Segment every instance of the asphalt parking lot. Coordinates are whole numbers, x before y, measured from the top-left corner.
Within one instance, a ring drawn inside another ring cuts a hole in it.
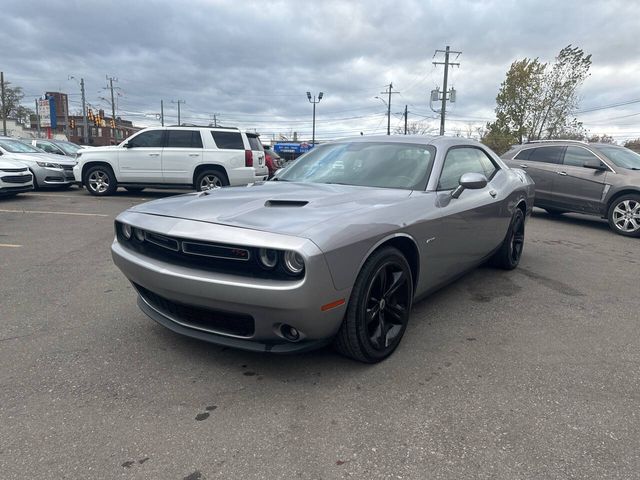
[[[363,365],[341,357],[329,349],[296,356],[263,355],[222,348],[179,336],[150,321],[136,306],[134,292],[112,262],[109,249],[115,215],[128,207],[169,193],[154,191],[97,199],[74,187],[70,190],[34,192],[0,202],[0,479],[266,479],[401,478],[405,479],[638,478],[640,470],[640,309],[639,240],[614,235],[603,220],[573,215],[554,218],[537,209],[527,226],[525,251],[520,267],[511,273],[482,267],[414,306],[413,318],[399,350],[389,359],[378,365]]]

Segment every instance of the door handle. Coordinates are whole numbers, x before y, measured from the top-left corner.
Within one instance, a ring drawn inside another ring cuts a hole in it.
[[[490,190],[489,193],[494,199],[497,195],[497,191],[495,190]]]
[[[523,169],[527,169],[528,167],[529,166],[525,164],[522,164],[518,166]]]
[[[151,156],[155,156],[153,157],[158,156],[161,154],[157,153],[150,153],[147,155]]]
[[[561,172],[557,172],[557,174],[563,176],[567,176],[567,173],[563,171],[559,171]]]
[[[197,157],[201,155],[196,153],[192,153],[188,155],[191,157]]]

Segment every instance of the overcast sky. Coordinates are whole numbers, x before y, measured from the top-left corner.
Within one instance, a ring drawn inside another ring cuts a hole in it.
[[[640,0],[612,1],[561,0],[547,1],[391,1],[213,0],[131,1],[52,0],[3,0],[0,66],[7,81],[24,88],[26,106],[45,91],[69,92],[72,112],[80,110],[79,78],[84,77],[90,105],[110,111],[105,76],[117,77],[117,114],[139,125],[153,125],[164,98],[166,123],[177,123],[175,100],[182,100],[182,122],[209,123],[214,115],[225,125],[257,130],[265,138],[297,131],[302,139],[311,138],[312,105],[307,101],[306,91],[325,93],[317,107],[316,138],[325,139],[359,134],[386,133],[386,105],[378,98],[391,81],[397,94],[392,97],[391,129],[402,124],[401,113],[408,104],[409,121],[421,120],[436,129],[439,123],[429,104],[429,90],[442,85],[443,66],[433,66],[434,51],[448,46],[463,53],[457,59],[461,66],[450,71],[449,82],[458,92],[447,119],[447,133],[462,132],[492,120],[496,93],[512,61],[528,56],[551,62],[562,47],[572,44],[593,55],[591,74],[582,87],[580,111],[622,104],[577,115],[592,134],[610,133],[618,140],[640,137]]]

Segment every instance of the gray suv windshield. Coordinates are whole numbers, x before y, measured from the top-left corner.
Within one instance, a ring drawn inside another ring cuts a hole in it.
[[[640,170],[640,154],[636,153],[629,149],[623,147],[609,146],[598,146],[596,149],[608,157],[616,166],[634,170]]]

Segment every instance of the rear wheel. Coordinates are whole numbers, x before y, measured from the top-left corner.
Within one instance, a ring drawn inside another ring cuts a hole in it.
[[[410,315],[413,297],[413,284],[411,270],[404,256],[396,248],[386,247],[373,254],[365,263],[355,283],[344,320],[334,342],[336,349],[344,355],[365,363],[375,363],[387,358],[397,347],[405,331]]]
[[[610,228],[615,232],[623,236],[636,237],[640,237],[640,195],[632,194],[624,195],[616,199],[610,206],[608,213],[608,217]]]
[[[117,181],[110,167],[100,165],[90,168],[85,177],[85,185],[90,194],[97,196],[103,196],[112,195],[117,189]]]
[[[196,179],[195,186],[196,190],[199,191],[207,190],[213,188],[217,188],[229,185],[229,183],[225,174],[218,170],[215,170],[206,170],[200,173]]]
[[[518,265],[524,248],[525,230],[525,216],[523,212],[520,208],[516,208],[514,212],[505,238],[501,246],[491,259],[491,264],[499,268],[507,270],[515,269]]]

